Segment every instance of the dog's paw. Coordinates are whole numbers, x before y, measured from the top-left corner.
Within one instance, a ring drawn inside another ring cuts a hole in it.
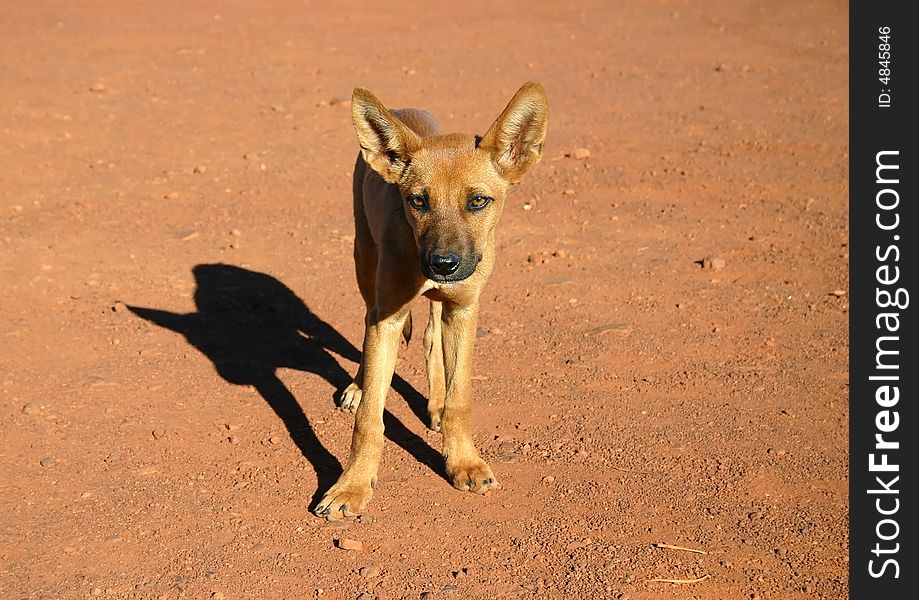
[[[457,461],[453,464],[448,459],[447,468],[447,474],[454,487],[460,490],[483,494],[493,489],[497,489],[500,485],[498,481],[487,464],[480,458],[467,461]]]
[[[373,491],[372,483],[357,485],[340,481],[329,489],[317,506],[314,511],[317,516],[324,517],[329,520],[340,520],[347,517],[355,517],[363,512],[372,497]]]
[[[362,397],[362,389],[355,383],[351,383],[341,394],[339,402],[339,408],[344,411],[348,411],[354,413],[359,405]]]
[[[435,432],[441,432],[443,410],[440,409],[433,412],[429,412],[429,429]]]

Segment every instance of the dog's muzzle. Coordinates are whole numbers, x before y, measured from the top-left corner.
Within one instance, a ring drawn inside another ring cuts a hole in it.
[[[422,254],[421,268],[424,275],[431,280],[441,282],[452,282],[461,281],[467,278],[474,272],[481,257],[471,257],[464,260],[458,254],[452,253],[442,254],[438,253]]]

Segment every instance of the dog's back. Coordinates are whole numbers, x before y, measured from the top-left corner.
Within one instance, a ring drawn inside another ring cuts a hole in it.
[[[426,111],[418,109],[407,108],[394,110],[392,112],[396,117],[418,135],[422,138],[427,138],[440,134],[440,125],[436,118],[430,113]]]

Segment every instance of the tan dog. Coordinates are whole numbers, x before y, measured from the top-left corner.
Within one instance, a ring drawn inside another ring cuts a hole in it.
[[[341,394],[341,408],[356,412],[350,458],[339,480],[330,488],[316,508],[316,513],[334,519],[362,513],[372,496],[384,442],[383,421],[384,403],[393,375],[401,334],[408,340],[411,334],[411,304],[422,294],[430,300],[430,315],[424,338],[429,394],[428,409],[431,429],[442,431],[447,476],[456,488],[481,493],[500,485],[487,464],[481,459],[473,443],[470,426],[472,348],[475,337],[480,294],[495,264],[495,228],[511,185],[520,181],[526,170],[540,160],[546,131],[548,105],[544,89],[538,82],[523,85],[484,136],[440,133],[436,120],[427,112],[411,109],[389,111],[368,89],[355,88],[352,100],[352,116],[361,150],[355,166],[353,185],[356,234],[354,252],[358,285],[367,307],[362,360],[353,383]]]

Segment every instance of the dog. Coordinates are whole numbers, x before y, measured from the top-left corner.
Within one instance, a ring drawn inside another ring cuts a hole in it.
[[[433,115],[418,109],[388,110],[369,89],[354,88],[351,105],[352,119],[360,147],[353,174],[355,234],[354,253],[357,283],[366,306],[363,355],[354,380],[340,395],[340,409],[356,413],[350,455],[343,473],[315,508],[316,514],[333,520],[362,514],[372,497],[384,445],[383,406],[393,376],[401,335],[407,342],[411,335],[411,304],[422,295],[430,300],[429,318],[423,338],[427,373],[429,427],[442,433],[446,475],[457,489],[483,494],[500,484],[473,444],[470,424],[472,351],[476,334],[480,295],[495,263],[495,229],[510,189],[541,158],[546,135],[548,104],[544,86],[534,81],[523,84],[484,135],[442,134]]]

